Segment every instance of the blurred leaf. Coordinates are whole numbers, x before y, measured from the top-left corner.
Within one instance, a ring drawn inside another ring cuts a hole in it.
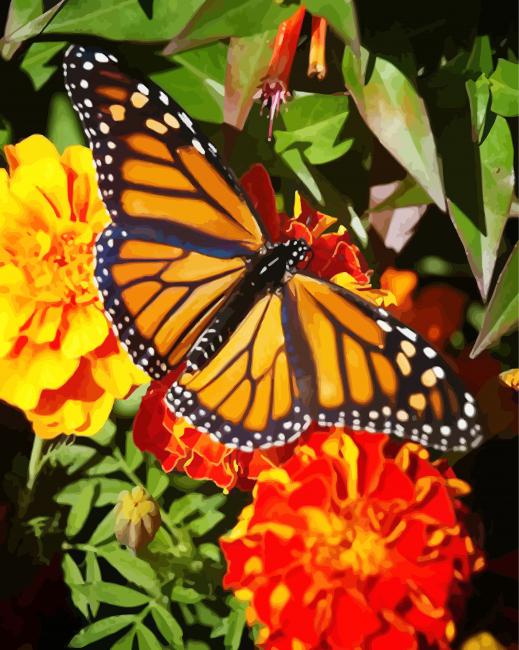
[[[204,498],[202,494],[198,493],[191,493],[183,496],[175,500],[170,507],[168,515],[171,523],[175,525],[180,523],[190,515],[197,511],[203,502]]]
[[[342,156],[352,147],[353,139],[347,139],[337,143],[340,132],[343,127],[348,115],[348,100],[346,96],[322,95],[307,95],[293,100],[290,104],[289,108],[283,115],[283,121],[286,127],[285,131],[275,130],[275,151],[281,155],[288,149],[297,147],[311,164],[319,165],[332,161]]]
[[[171,58],[172,68],[153,74],[151,78],[167,92],[195,119],[207,122],[218,123],[223,122],[224,87],[227,47],[221,43],[217,43],[177,55]]]
[[[193,604],[203,600],[204,596],[200,594],[194,589],[189,587],[185,587],[181,585],[175,584],[172,589],[171,594],[171,600],[180,603],[189,604]]]
[[[76,648],[83,648],[99,640],[107,637],[132,624],[135,620],[135,615],[121,615],[111,616],[97,621],[82,629],[79,633],[75,635],[69,643],[69,647]]]
[[[228,625],[224,640],[224,645],[227,650],[239,650],[246,621],[246,616],[245,612],[247,607],[247,603],[242,603],[232,598],[231,603],[231,612],[228,618]]]
[[[142,624],[136,626],[136,630],[139,647],[142,650],[163,650],[163,646],[159,642],[153,633],[147,627]]]
[[[169,611],[164,607],[155,602],[152,605],[151,613],[157,627],[170,646],[176,650],[183,648],[183,632],[181,627]]]
[[[242,37],[251,35],[277,28],[280,23],[290,17],[297,9],[296,5],[284,6],[271,0],[206,0],[199,8],[197,12],[186,26],[165,48],[164,53],[170,54],[195,47],[216,40],[227,38],[231,36]]]
[[[476,37],[466,66],[466,71],[475,74],[482,73],[486,75],[490,75],[494,67],[492,53],[492,48],[489,36],[485,34]]]
[[[75,501],[72,505],[68,515],[65,533],[69,538],[74,536],[79,533],[86,521],[90,513],[93,503],[95,492],[97,486],[95,482],[87,481]]]
[[[253,96],[267,73],[272,53],[272,47],[276,32],[269,31],[247,37],[237,38],[231,38],[227,51],[227,61],[225,81],[224,110],[224,122],[242,130],[254,101]]]
[[[116,545],[109,544],[98,549],[98,554],[109,562],[123,577],[153,594],[158,594],[160,590],[157,576],[154,571],[148,563],[135,556],[131,552]]]
[[[39,2],[32,2],[29,0],[16,0],[15,5],[19,9],[24,8],[12,22],[13,28],[9,26],[0,42],[0,46],[2,57],[7,60],[11,59],[22,42],[40,34],[67,1],[68,0],[60,0],[52,7],[43,13],[40,13],[43,7],[43,3]]]
[[[57,65],[48,65],[58,52],[63,49],[66,43],[62,42],[36,42],[31,44],[20,66],[30,77],[36,92],[47,82],[57,69]]]
[[[205,498],[203,502],[200,507],[200,511],[203,513],[210,511],[219,509],[227,500],[227,496],[222,493],[218,493],[206,498]]]
[[[476,279],[481,295],[486,298],[495,265],[498,248],[511,205],[514,179],[513,162],[514,153],[510,130],[504,117],[497,116],[486,137],[479,147],[479,153],[481,161],[481,173],[484,219],[484,228],[478,225],[473,215],[466,214],[451,199],[449,203],[450,213],[463,244],[473,273]]]
[[[361,84],[351,70],[352,63],[351,54],[346,53],[343,63],[343,72],[346,84],[365,122],[381,142],[395,158],[424,189],[441,210],[445,210],[446,206],[436,147],[424,103],[411,83],[398,68],[388,61],[379,57],[370,57],[364,50],[363,61],[365,72],[370,71],[369,78]]]
[[[379,202],[369,208],[370,213],[375,213],[391,209],[413,206],[426,205],[431,204],[431,199],[419,184],[410,176],[406,176],[401,182],[400,180],[391,194]]]
[[[470,79],[466,81],[466,87],[471,111],[472,123],[472,141],[479,144],[482,136],[486,118],[490,95],[490,83],[488,79],[485,75],[481,75],[476,81]]]
[[[220,625],[222,618],[202,602],[194,604],[194,606],[197,618],[199,623],[207,627],[213,628]]]
[[[225,515],[218,511],[211,511],[213,512],[208,512],[202,516],[194,520],[187,525],[189,529],[195,537],[199,537],[205,535],[221,521],[224,519]]]
[[[113,0],[101,3],[97,0],[69,0],[44,31],[47,34],[88,34],[114,41],[127,40],[141,42],[158,42],[167,40],[182,30],[198,8],[203,4],[203,0],[184,0],[180,3],[167,0],[154,0],[153,9],[153,16],[150,20],[144,15],[139,0]]]
[[[109,539],[114,537],[114,533],[115,519],[113,510],[110,510],[99,523],[95,529],[89,541],[92,546],[96,546],[104,542]]]
[[[90,600],[95,599],[103,603],[106,603],[120,607],[138,607],[149,603],[149,595],[119,584],[100,581],[94,584],[87,584],[77,585],[77,590]]]
[[[198,548],[199,553],[202,558],[206,558],[219,563],[221,562],[221,553],[219,548],[217,545],[210,543],[202,543]]]
[[[135,635],[135,629],[133,626],[130,630],[110,646],[110,650],[132,650],[133,646],[133,642]]]
[[[3,154],[3,147],[7,144],[11,142],[11,129],[8,123],[0,116],[0,153]]]
[[[132,472],[134,471],[140,466],[144,459],[144,455],[138,448],[135,444],[133,440],[133,433],[131,429],[126,432],[125,453],[124,458],[126,463]]]
[[[490,85],[492,96],[492,101],[491,108],[493,112],[506,117],[514,117],[519,115],[519,63],[499,58],[496,69],[490,78]]]
[[[133,418],[136,414],[140,406],[142,399],[146,393],[149,386],[149,384],[145,384],[136,388],[128,398],[115,401],[113,412],[116,416],[127,418]]]
[[[66,469],[66,473],[70,476],[87,463],[94,457],[96,453],[95,449],[77,443],[69,444],[68,443],[60,446],[56,451],[53,456],[55,462]]]
[[[99,462],[92,466],[87,469],[86,474],[89,476],[104,476],[108,474],[116,472],[120,469],[120,464],[119,460],[111,456],[106,456],[101,458]]]
[[[169,485],[169,479],[166,473],[162,470],[155,466],[150,466],[147,473],[146,487],[152,496],[157,499],[162,495]]]
[[[186,650],[211,650],[210,646],[204,642],[203,641],[195,640],[190,640],[192,639],[188,640],[186,646],[185,645]]]
[[[115,423],[111,420],[107,420],[103,426],[91,439],[98,444],[104,446],[108,445],[111,442],[115,435],[117,430]]]
[[[101,572],[95,552],[87,552],[85,556],[86,574],[86,582],[90,583],[95,585],[102,580]],[[99,609],[99,601],[94,596],[90,596],[89,605],[93,617],[96,617]]]
[[[62,561],[62,567],[65,581],[71,590],[71,597],[74,604],[87,619],[89,618],[89,609],[88,611],[89,602],[87,598],[82,594],[73,588],[84,583],[84,579],[78,566],[72,557],[68,553],[64,553]]]
[[[123,481],[119,479],[111,478],[98,478],[99,492],[95,504],[98,507],[109,505],[115,505],[120,493],[125,490],[130,490],[135,486],[127,481]]]
[[[472,359],[485,349],[498,341],[500,337],[517,327],[519,310],[519,262],[518,245],[517,242],[497,282],[495,290],[488,304],[480,332],[471,352]]]
[[[56,502],[60,504],[71,505],[75,504],[82,493],[88,484],[96,485],[96,482],[88,479],[81,479],[66,486],[56,494],[55,498]]]
[[[77,119],[76,115],[68,98],[64,93],[55,93],[52,98],[49,106],[48,129],[48,137],[55,145],[60,153],[68,146],[76,144],[84,144],[84,138],[82,129]]]

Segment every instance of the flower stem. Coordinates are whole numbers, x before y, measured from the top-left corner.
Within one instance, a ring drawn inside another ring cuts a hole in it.
[[[39,472],[42,466],[43,439],[35,435],[34,438],[29,461],[27,483],[27,489],[31,492],[33,488]]]

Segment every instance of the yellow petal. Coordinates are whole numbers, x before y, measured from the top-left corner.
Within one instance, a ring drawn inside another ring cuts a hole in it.
[[[15,145],[6,145],[5,150],[10,167],[11,174],[18,165],[32,163],[43,158],[50,158],[59,159],[59,154],[56,148],[50,140],[39,134],[35,134],[23,140]]]
[[[143,371],[134,365],[128,353],[121,349],[118,353],[99,358],[94,352],[90,357],[92,366],[92,372],[97,384],[105,390],[109,392],[115,397],[120,399],[125,397],[133,386],[143,384],[149,382],[149,376]]]
[[[86,354],[98,347],[103,343],[108,334],[108,324],[106,318],[99,308],[94,304],[90,304],[77,307],[69,311],[66,316],[68,326],[64,334],[61,345],[61,349],[64,355],[69,358],[76,358]]]
[[[502,383],[516,391],[519,391],[519,369],[515,368],[516,369],[511,369],[503,372],[499,374],[499,378]]]

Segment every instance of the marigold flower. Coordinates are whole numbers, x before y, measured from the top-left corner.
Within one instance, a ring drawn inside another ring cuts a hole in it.
[[[160,381],[153,381],[142,403],[134,422],[134,442],[141,450],[150,452],[156,456],[165,471],[179,470],[196,479],[208,479],[225,489],[236,487],[246,490],[251,489],[260,472],[280,465],[290,457],[298,441],[283,447],[273,447],[267,450],[256,450],[252,454],[228,448],[212,439],[207,435],[186,424],[185,420],[174,417],[164,404],[164,396],[181,369],[179,368]],[[336,220],[314,209],[302,198],[296,195],[294,217],[290,218],[276,210],[275,197],[269,175],[262,165],[254,165],[240,180],[261,217],[272,241],[277,242],[302,236],[312,246],[313,254],[310,270],[320,277],[330,279],[336,272],[339,284],[345,285],[377,304],[389,304],[393,301],[390,293],[371,288],[368,281],[369,273],[367,265],[358,248],[352,244],[344,228],[337,233],[324,233]],[[352,278],[349,286],[345,276]]]
[[[220,541],[228,566],[223,585],[233,590],[237,598],[248,601],[248,623],[261,623],[260,644],[269,650],[284,648],[304,650],[358,648],[369,650],[432,647],[447,650],[455,634],[455,617],[459,614],[470,576],[484,565],[482,556],[467,533],[464,521],[466,512],[458,497],[470,490],[445,463],[431,463],[426,450],[413,443],[398,445],[383,435],[333,429],[311,433],[282,467],[263,472],[254,487],[252,504],[244,509],[235,528]]]
[[[134,385],[148,380],[146,375],[137,369],[119,345],[104,315],[93,278],[93,243],[109,218],[99,197],[90,150],[81,146],[71,146],[60,156],[53,144],[41,135],[35,135],[5,149],[10,172],[0,169],[0,398],[24,410],[39,437],[52,438],[62,433],[93,434],[105,423],[115,398],[124,397]]]
[[[153,539],[161,524],[160,508],[157,503],[151,496],[146,489],[141,486],[136,486],[130,491],[124,490],[119,494],[118,501],[114,509],[115,515],[115,535],[119,543],[127,546],[134,552],[148,545]]]

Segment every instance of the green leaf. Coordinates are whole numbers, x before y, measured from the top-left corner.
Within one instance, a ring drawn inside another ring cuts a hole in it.
[[[222,618],[202,602],[194,604],[194,606],[198,622],[202,625],[207,627],[214,628],[221,624]]]
[[[140,406],[142,399],[146,393],[149,386],[149,384],[145,384],[136,388],[129,397],[123,400],[116,400],[114,405],[113,412],[116,416],[127,418],[133,418],[136,414]]]
[[[288,149],[282,153],[282,160],[297,177],[318,203],[323,203],[323,196],[314,176],[315,172],[309,168],[301,152],[297,149]]]
[[[305,3],[307,10],[314,15],[322,17],[326,19],[332,28],[357,57],[360,56],[360,44],[358,23],[354,4],[353,0],[307,0]]]
[[[91,439],[98,444],[102,446],[107,446],[113,439],[117,431],[117,427],[113,421],[109,419],[103,426]]]
[[[104,476],[108,474],[113,473],[120,470],[120,464],[119,460],[110,456],[106,456],[98,460],[100,461],[91,467],[90,466],[86,472],[88,476]]]
[[[220,563],[221,561],[221,553],[219,548],[217,545],[210,543],[202,543],[198,548],[199,553],[202,558],[206,558],[215,562]]]
[[[137,557],[127,550],[122,549],[116,545],[109,544],[98,549],[98,554],[106,560],[125,578],[129,581],[143,588],[152,594],[158,594],[160,591],[158,579],[157,575],[148,563]]]
[[[72,444],[68,443],[60,446],[53,454],[53,459],[57,464],[66,469],[66,474],[70,476],[87,463],[93,458],[96,452],[94,448],[74,443]]]
[[[75,504],[88,484],[97,485],[97,480],[81,479],[80,480],[65,486],[61,491],[56,494],[55,499],[57,503],[64,505],[71,505]]]
[[[135,636],[135,628],[131,628],[130,630],[110,646],[110,650],[132,650],[133,646],[133,640]]]
[[[479,225],[480,215],[467,214],[454,201],[449,200],[450,213],[466,252],[473,273],[476,279],[481,295],[486,297],[494,269],[498,249],[504,227],[508,217],[512,200],[514,179],[513,162],[513,144],[510,130],[504,117],[497,116],[486,137],[479,147],[479,154],[481,162],[481,175],[483,202],[482,206],[484,225]]]
[[[169,485],[169,479],[166,473],[162,470],[155,466],[148,467],[146,486],[152,496],[157,499],[162,495]]]
[[[85,582],[78,566],[69,553],[64,553],[62,561],[62,567],[65,581],[71,590],[71,597],[74,604],[87,619],[89,618],[89,602],[86,597],[75,589],[79,585],[81,585]]]
[[[476,81],[470,79],[466,81],[466,87],[469,100],[471,114],[472,128],[472,141],[479,144],[483,133],[490,96],[490,83],[488,79],[485,75],[481,75]]]
[[[92,546],[96,546],[106,541],[114,536],[115,519],[113,510],[110,510],[100,522],[95,529],[89,541]]]
[[[51,99],[49,109],[48,126],[47,130],[49,139],[54,143],[61,153],[68,146],[76,144],[84,144],[84,138],[82,129],[78,121],[75,113],[67,96],[63,93],[55,93]]]
[[[183,496],[174,501],[171,506],[168,515],[171,523],[174,525],[181,523],[189,516],[198,510],[202,504],[204,499],[203,495],[199,493],[192,493]]]
[[[0,154],[4,155],[3,154],[3,147],[11,141],[11,129],[9,124],[0,116]]]
[[[227,496],[222,493],[218,493],[206,498],[205,498],[199,510],[203,513],[214,510],[218,509],[225,504],[227,500]]]
[[[488,76],[492,72],[494,65],[493,66],[492,48],[489,36],[487,35],[476,36],[466,67],[466,72],[477,74],[482,73]]]
[[[130,490],[135,486],[127,481],[123,481],[119,479],[111,478],[99,478],[97,480],[99,487],[99,493],[95,505],[98,507],[102,507],[108,505],[115,505],[118,499],[119,495],[123,491]]]
[[[192,521],[187,525],[193,536],[198,537],[205,535],[221,521],[225,518],[225,515],[219,511],[211,511]]]
[[[140,466],[144,459],[144,455],[138,448],[135,444],[133,440],[133,432],[131,429],[126,432],[125,454],[124,457],[126,462],[130,469],[130,470],[134,471]]]
[[[228,627],[224,639],[224,645],[227,650],[239,650],[243,633],[245,627],[246,619],[245,611],[247,606],[245,603],[241,603],[233,599],[231,603],[232,610],[228,618]]]
[[[308,95],[297,98],[290,103],[290,107],[283,115],[283,121],[286,128],[285,132],[279,129],[274,132],[275,138],[275,151],[281,155],[288,149],[297,147],[309,163],[317,165],[333,161],[346,153],[351,147],[353,143],[352,138],[337,142],[349,112],[347,97],[330,95]]]
[[[114,634],[120,630],[134,623],[135,619],[135,615],[118,615],[108,617],[97,621],[86,627],[73,637],[69,644],[69,647],[76,648],[83,648],[101,639],[103,639]]]
[[[156,625],[162,635],[171,647],[180,649],[183,648],[183,631],[180,625],[168,610],[164,607],[155,602],[152,605],[151,614]]]
[[[387,210],[413,206],[426,205],[430,203],[431,199],[419,184],[410,176],[406,176],[398,185],[392,193],[375,206],[369,209],[370,213],[375,213]]]
[[[491,109],[493,112],[506,117],[514,117],[519,115],[519,63],[499,58],[496,69],[490,78],[490,85],[492,97]]]
[[[136,630],[139,648],[142,650],[163,650],[163,647],[152,632],[144,624],[139,624],[136,628]]]
[[[224,122],[242,130],[251,109],[255,92],[261,85],[262,79],[266,76],[272,54],[272,45],[276,34],[275,30],[240,38],[231,38],[227,52],[227,63],[225,81],[224,110]]]
[[[365,71],[371,70],[370,76],[361,85],[351,69],[353,64],[351,54],[346,51],[343,63],[343,72],[346,84],[365,122],[382,144],[423,188],[440,209],[445,210],[446,205],[436,146],[431,129],[428,115],[423,101],[410,81],[394,64],[380,57],[370,57],[364,50],[363,59]]]
[[[85,557],[86,571],[86,582],[90,583],[95,585],[102,580],[99,564],[95,553],[90,551],[86,553]],[[96,617],[99,609],[99,602],[93,595],[89,601],[89,606],[93,617]]]
[[[498,341],[500,337],[516,328],[518,324],[519,304],[519,256],[518,245],[517,242],[497,282],[495,290],[488,304],[481,329],[470,355],[473,359],[484,350]]]
[[[24,57],[20,66],[30,77],[35,90],[38,91],[47,82],[57,69],[57,65],[49,65],[50,61],[63,49],[66,43],[60,41],[58,42],[40,42],[32,43]]]
[[[114,41],[127,40],[141,42],[160,42],[171,38],[182,30],[193,15],[197,8],[201,6],[203,0],[184,0],[180,3],[167,0],[153,0],[153,15],[151,19],[144,14],[139,0],[116,0],[100,3],[96,0],[69,0],[44,31],[48,34],[87,34]]]
[[[174,98],[194,119],[215,123],[221,123],[223,119],[224,85],[226,62],[226,46],[220,42],[180,54],[171,58],[172,65],[170,69],[153,74],[152,79]]]
[[[204,642],[203,641],[195,640],[190,639],[189,641],[188,639],[186,646],[186,650],[211,650],[210,646]]]
[[[172,589],[171,594],[171,600],[179,603],[188,604],[193,604],[203,600],[204,596],[200,594],[194,589],[190,587],[185,587],[179,584],[175,584]]]
[[[82,490],[78,495],[69,512],[65,531],[68,538],[73,537],[79,533],[83,527],[90,513],[93,503],[97,486],[95,482],[87,481]]]
[[[101,602],[106,603],[120,607],[138,607],[149,603],[149,595],[119,584],[104,582],[98,582],[94,584],[85,584],[76,586],[79,592],[84,594],[89,599],[95,599]]]

